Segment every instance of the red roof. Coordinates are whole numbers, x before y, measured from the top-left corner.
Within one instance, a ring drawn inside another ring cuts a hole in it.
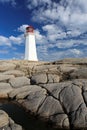
[[[30,29],[30,28],[34,29],[33,26],[29,26],[25,28],[27,29],[26,30]]]
[[[34,33],[34,29],[33,26],[28,26],[27,28],[26,26],[26,32],[29,33],[27,32]]]

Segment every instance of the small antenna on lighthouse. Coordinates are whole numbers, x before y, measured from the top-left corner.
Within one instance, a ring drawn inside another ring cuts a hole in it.
[[[28,26],[27,28],[26,26],[25,40],[25,60],[34,61],[38,61],[36,49],[36,44],[35,39],[34,28],[32,26]]]

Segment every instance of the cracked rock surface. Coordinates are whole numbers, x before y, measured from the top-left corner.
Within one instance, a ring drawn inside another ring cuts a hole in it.
[[[38,118],[42,119],[48,122],[49,121],[53,124],[53,128],[54,127],[65,130],[66,128],[67,130],[74,129],[87,129],[87,60],[86,58],[84,59],[65,59],[60,61],[50,62],[31,62],[22,60],[18,60],[0,61],[0,99],[4,98],[7,99],[14,100],[17,102],[28,111],[28,112],[33,113],[38,116]],[[21,126],[15,123],[4,111],[0,110],[0,130],[23,130]]]

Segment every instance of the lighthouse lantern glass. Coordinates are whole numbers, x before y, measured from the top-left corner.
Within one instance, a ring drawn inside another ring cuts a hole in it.
[[[26,32],[30,32],[33,33],[34,31],[34,30],[32,26],[30,26],[26,28]]]

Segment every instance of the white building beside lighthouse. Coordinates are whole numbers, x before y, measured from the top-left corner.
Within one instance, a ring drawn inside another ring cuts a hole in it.
[[[34,32],[34,28],[32,26],[28,26],[27,28],[26,26],[25,40],[25,60],[34,61],[38,61],[36,49],[35,36]]]

